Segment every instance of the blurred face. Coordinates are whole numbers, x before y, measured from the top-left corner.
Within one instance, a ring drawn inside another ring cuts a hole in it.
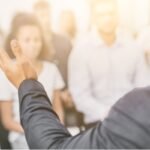
[[[110,34],[115,32],[117,27],[118,21],[117,14],[116,5],[111,2],[100,2],[102,3],[98,3],[95,7],[94,12],[94,20],[97,28],[100,33],[106,34]]]
[[[22,26],[19,30],[17,36],[17,38],[20,43],[21,49],[22,47],[22,52],[29,58],[33,60],[36,60],[39,56],[41,51],[42,45],[41,35],[40,32],[39,28],[33,25],[24,25],[26,26]]]
[[[39,8],[35,10],[35,14],[38,19],[40,23],[43,28],[49,28],[50,22],[50,14],[49,9],[43,9],[45,8],[41,9]]]

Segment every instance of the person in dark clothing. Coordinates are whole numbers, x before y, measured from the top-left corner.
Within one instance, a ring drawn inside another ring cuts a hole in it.
[[[18,90],[20,105],[20,110],[21,122],[25,132],[28,143],[30,148],[35,149],[137,149],[145,149],[150,148],[150,122],[149,118],[150,114],[150,87],[142,88],[138,88],[128,93],[117,102],[112,108],[108,116],[101,124],[97,124],[96,127],[81,133],[75,136],[71,136],[71,135],[64,126],[60,123],[59,119],[54,111],[46,93],[42,85],[37,81],[37,77],[36,72],[32,66],[31,62],[26,57],[22,55],[19,44],[15,41],[12,41],[12,49],[15,55],[17,60],[16,65],[9,57],[5,51],[0,50],[0,65],[2,69],[8,78],[12,83]]]

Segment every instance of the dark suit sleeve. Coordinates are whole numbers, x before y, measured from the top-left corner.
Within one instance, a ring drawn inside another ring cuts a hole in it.
[[[60,122],[57,116],[53,110],[50,102],[42,85],[38,82],[34,80],[25,80],[21,85],[19,89],[20,110],[21,122],[23,127],[25,131],[26,138],[30,148],[35,149],[138,149],[145,149],[150,148],[150,118],[149,120],[150,112],[150,103],[149,99],[150,95],[150,87],[146,88],[136,89],[130,92],[120,99],[112,108],[108,116],[101,125],[99,124],[94,128],[79,134],[73,137],[67,130]]]
[[[100,140],[98,135],[99,133],[99,126],[97,126],[97,128],[89,130],[90,131],[85,132],[73,137],[71,135],[67,130],[60,122],[57,115],[55,113],[52,108],[52,106],[42,85],[38,82],[34,80],[25,80],[21,85],[19,89],[20,111],[21,122],[23,127],[24,128],[27,141],[30,148],[35,149],[85,149],[98,148],[103,147]]]

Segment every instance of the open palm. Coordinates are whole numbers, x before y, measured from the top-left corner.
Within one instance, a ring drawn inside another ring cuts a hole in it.
[[[37,79],[37,74],[29,59],[25,56],[22,53],[19,43],[15,40],[14,39],[11,43],[11,48],[16,58],[16,60],[15,61],[11,59],[10,58],[6,52],[7,51],[5,51],[1,49],[0,52],[0,66],[1,68],[4,72],[10,82],[17,88],[19,88],[20,85],[24,80],[29,79]]]

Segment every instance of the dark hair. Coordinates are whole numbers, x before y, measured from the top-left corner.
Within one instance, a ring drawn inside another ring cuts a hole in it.
[[[34,6],[34,9],[50,9],[50,5],[48,1],[44,0],[39,0],[34,4],[33,8]]]
[[[11,50],[10,43],[12,39],[16,39],[16,36],[18,31],[22,26],[29,25],[34,25],[38,27],[41,33],[42,46],[41,51],[42,49],[41,53],[39,57],[40,58],[42,59],[42,53],[45,53],[42,51],[47,51],[47,47],[43,36],[41,27],[38,21],[34,15],[29,13],[17,13],[14,17],[11,24],[11,29],[9,34],[6,39],[5,44],[5,49],[6,49],[8,53],[11,58],[14,58],[14,56]]]

